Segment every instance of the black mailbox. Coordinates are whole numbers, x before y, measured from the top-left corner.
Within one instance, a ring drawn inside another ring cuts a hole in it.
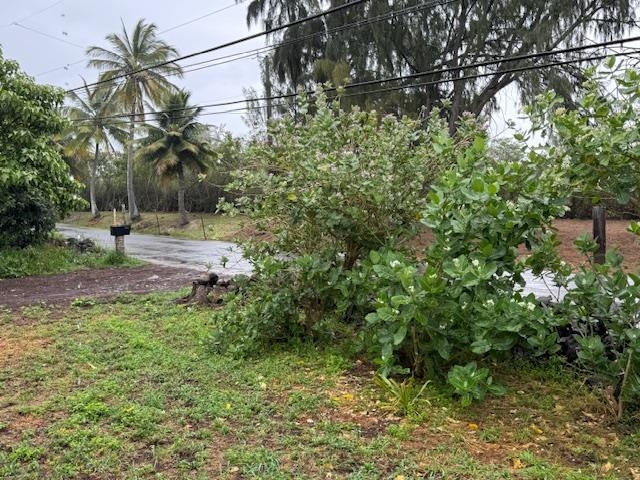
[[[131,230],[131,226],[129,225],[121,225],[117,226],[111,226],[110,229],[110,234],[113,236],[120,236],[129,235]]]

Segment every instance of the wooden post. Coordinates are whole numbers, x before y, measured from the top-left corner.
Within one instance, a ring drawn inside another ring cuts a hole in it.
[[[202,213],[201,215],[201,222],[203,234],[204,240],[207,240],[206,232],[203,217]]]
[[[115,236],[115,248],[116,252],[117,252],[124,255],[125,253],[125,243],[124,236]]]
[[[605,261],[606,251],[606,208],[602,205],[593,206],[592,214],[593,222],[593,239],[597,242],[599,247],[594,256],[594,262],[602,265]]]

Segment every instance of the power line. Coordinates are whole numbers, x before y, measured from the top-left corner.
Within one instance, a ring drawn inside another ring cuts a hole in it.
[[[227,10],[241,4],[247,0],[238,0],[238,1],[219,9],[200,16],[191,20],[169,28],[159,32],[159,34],[163,34],[180,28],[198,21],[216,14]]]
[[[246,2],[246,0],[238,0],[238,1],[225,7],[203,15],[178,25],[166,29],[159,32],[159,34],[166,33],[198,21],[200,20],[214,15]],[[61,70],[67,70],[71,66],[77,65],[85,62],[87,58],[82,58],[82,59],[44,71],[35,75],[37,77],[49,74]],[[56,5],[61,3],[65,0],[61,0],[47,8],[51,8]],[[45,8],[41,11],[47,10]],[[23,19],[18,21],[23,21]]]
[[[600,54],[587,57],[564,60],[537,65],[528,65],[504,70],[497,72],[488,72],[462,76],[457,78],[442,79],[378,89],[361,92],[356,92],[343,95],[342,98],[344,98],[403,90],[411,88],[417,88],[448,83],[452,83],[504,74],[517,73],[526,71],[537,70],[576,63],[601,60],[611,56],[607,54]],[[221,111],[207,112],[199,113],[199,117],[208,116],[234,114],[267,108],[267,105],[245,105],[245,106]],[[207,108],[217,106],[221,106],[221,104],[212,104],[210,105],[198,105],[189,107],[186,109],[175,109],[174,112],[181,111],[190,110],[194,108]],[[630,56],[640,53],[640,48],[629,52],[621,53],[620,56]],[[170,113],[167,111],[155,111],[153,112],[147,112],[148,115]],[[263,101],[263,99],[246,99],[243,103]],[[295,93],[285,95],[289,98],[300,96],[300,93]],[[283,96],[270,97],[269,100],[276,99],[284,100]],[[271,106],[287,106],[287,104],[282,102]],[[146,123],[146,120],[134,120],[134,123]],[[325,89],[325,92],[335,90],[336,89]],[[123,124],[127,124],[131,121],[122,121]],[[304,92],[307,94],[312,94],[316,92]],[[180,116],[174,118],[186,118],[186,114],[184,117]],[[111,117],[101,117],[101,119],[106,119]]]
[[[32,18],[60,4],[64,3],[65,0],[59,0],[51,4],[24,17],[17,19],[10,23],[3,26],[4,27],[8,27],[16,23],[20,23]]]
[[[427,76],[439,75],[471,69],[481,68],[496,65],[569,53],[575,53],[580,51],[608,47],[618,44],[622,45],[629,42],[640,40],[640,35],[623,39],[619,39],[592,44],[520,55],[470,64],[437,69],[383,79],[372,80],[349,84],[341,88],[345,90],[381,84],[389,82],[410,80]],[[301,93],[288,93],[279,95],[249,99],[253,101],[270,101],[287,99],[297,97]],[[204,108],[229,106],[246,103],[247,99],[212,103],[194,106]],[[475,76],[460,77],[460,79],[477,78],[500,74],[514,73],[522,70],[505,70],[495,72],[479,74]],[[609,55],[574,60],[568,60],[563,63],[558,63],[557,66],[591,60],[596,60],[608,57]],[[457,79],[442,79],[414,85],[415,86],[427,86],[454,81]],[[184,109],[172,109],[155,111],[147,113],[170,113],[180,111]],[[122,113],[109,116],[103,119],[116,118],[124,118],[131,115]],[[337,91],[336,86],[325,90],[326,92]],[[354,94],[358,95],[374,93],[379,91],[373,91]],[[380,92],[395,90],[399,87],[393,87],[389,90],[384,88]],[[314,92],[305,92],[310,96]],[[623,53],[625,57],[631,53]],[[523,71],[532,69],[527,67]],[[555,66],[554,63],[547,66]]]
[[[22,24],[17,22],[13,22],[10,26],[16,26],[22,28],[26,30],[46,37],[78,48],[84,49],[85,47],[81,45],[77,44],[56,36],[47,33],[36,29],[31,27],[28,27]]]
[[[333,28],[326,31],[324,30],[267,46],[226,55],[186,65],[182,68],[194,67],[205,64],[210,64],[186,70],[181,73],[188,73],[229,63],[256,56],[260,54],[269,52],[281,47],[292,44],[311,38],[324,35],[332,35],[347,30],[358,28],[392,18],[401,15],[414,13],[429,8],[440,6],[444,6],[459,0],[436,0],[433,1],[389,12],[370,18]],[[176,75],[178,73],[168,73],[164,75],[164,78]]]
[[[39,73],[35,75],[36,77],[46,75],[50,73],[52,73],[59,70],[66,70],[71,66],[72,66],[85,62],[85,61],[84,57],[83,59],[70,63]]]
[[[365,2],[369,0],[354,0],[336,7],[328,9],[320,13],[308,16],[304,18],[260,32],[232,41],[203,50],[186,55],[177,58],[138,69],[131,72],[88,84],[89,87],[98,85],[124,78],[156,68],[173,64],[177,62],[236,45],[257,38],[273,33],[320,18],[326,15],[332,14]],[[67,93],[83,89],[84,86],[71,89],[66,92]]]
[[[225,61],[189,70],[184,70],[183,73],[187,73],[232,62],[254,57],[254,56],[272,51],[285,46],[293,44],[316,37],[326,35],[331,35],[342,31],[369,25],[375,23],[392,18],[399,15],[414,13],[429,8],[437,6],[444,6],[451,3],[457,2],[459,0],[437,0],[418,5],[388,12],[371,18],[362,20],[330,29],[324,32],[324,30],[267,46],[227,55],[183,66],[183,68],[187,68],[214,62],[221,60],[230,59]],[[165,76],[171,76],[170,73]]]

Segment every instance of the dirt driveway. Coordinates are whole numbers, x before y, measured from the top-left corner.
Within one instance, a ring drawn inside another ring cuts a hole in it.
[[[75,299],[81,297],[109,297],[128,292],[137,293],[175,290],[189,286],[198,273],[192,270],[175,268],[156,265],[148,265],[140,267],[120,268],[110,268],[95,270],[83,270],[61,275],[53,275],[37,276],[15,279],[0,279],[0,305],[12,309],[43,302],[50,305],[68,304]]]

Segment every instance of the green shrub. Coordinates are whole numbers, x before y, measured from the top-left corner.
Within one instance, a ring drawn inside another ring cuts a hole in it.
[[[221,204],[221,208],[230,212],[241,211],[257,222],[259,228],[267,228],[275,235],[270,241],[245,245],[245,251],[254,265],[257,283],[240,314],[236,316],[233,311],[217,313],[219,328],[214,336],[219,349],[244,338],[248,341],[269,340],[284,333],[314,336],[320,324],[329,317],[340,320],[360,318],[370,309],[369,290],[364,291],[355,273],[370,250],[385,247],[397,247],[420,229],[420,213],[427,203],[426,194],[429,184],[443,168],[453,161],[455,151],[472,141],[468,129],[462,129],[459,136],[450,138],[445,124],[434,115],[425,127],[416,121],[388,116],[381,119],[375,112],[363,112],[356,109],[348,113],[340,110],[338,101],[329,102],[323,92],[318,92],[313,115],[304,113],[302,120],[285,119],[273,125],[270,134],[273,143],[254,143],[244,155],[246,167],[234,173],[234,186],[243,196],[234,204]],[[307,100],[303,100],[299,110],[306,112],[312,108]],[[224,340],[226,329],[235,341]]]
[[[554,317],[538,306],[533,295],[525,297],[518,291],[524,284],[522,274],[527,267],[539,272],[546,266],[558,262],[553,250],[556,240],[549,225],[566,210],[562,175],[535,155],[519,162],[496,163],[487,158],[483,138],[479,136],[473,146],[461,152],[457,167],[445,173],[429,194],[430,202],[425,208],[423,221],[433,232],[433,241],[426,252],[423,266],[392,252],[371,252],[370,259],[373,276],[372,285],[376,285],[376,311],[367,316],[372,342],[378,346],[378,356],[383,371],[410,369],[416,375],[441,376],[453,366],[489,356],[504,358],[517,348],[527,349],[538,355],[555,352],[559,349]],[[523,245],[532,251],[528,260],[520,260],[518,249]]]
[[[618,404],[618,417],[622,416],[624,403],[640,403],[640,276],[625,272],[621,265],[623,257],[615,251],[608,251],[604,265],[596,264],[590,259],[599,246],[583,234],[574,244],[584,254],[587,261],[574,276],[558,276],[559,283],[569,290],[562,302],[556,309],[556,313],[568,327],[577,343],[577,360],[580,367],[598,378],[602,384],[610,387]]]

